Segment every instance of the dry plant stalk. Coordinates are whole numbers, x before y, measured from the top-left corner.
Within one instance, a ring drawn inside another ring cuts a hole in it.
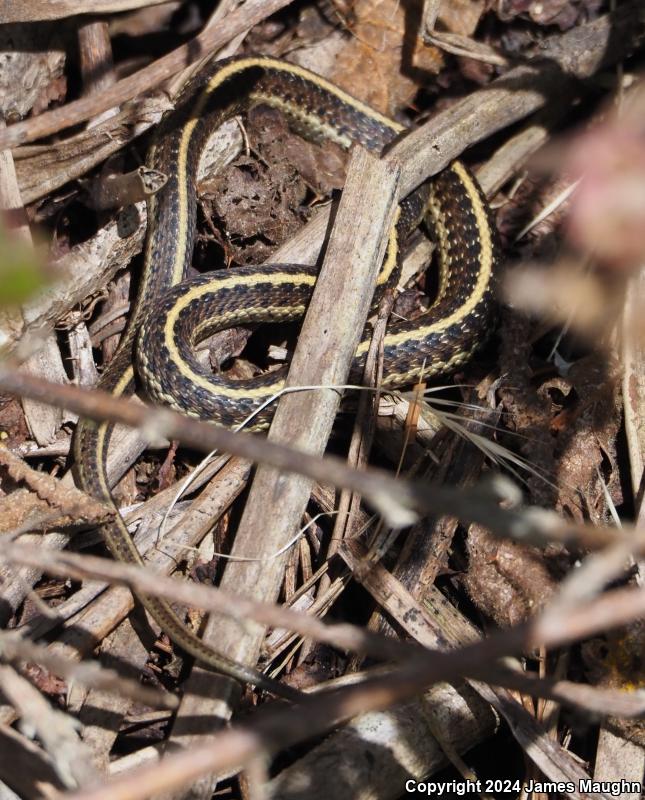
[[[162,3],[166,0],[93,0],[92,6],[88,7],[85,0],[4,0],[2,22],[31,22],[41,20],[53,20],[81,14],[98,14],[117,13]]]
[[[357,148],[352,156],[346,185],[332,232],[325,260],[313,294],[290,367],[287,386],[331,386],[345,383],[368,313],[370,300],[389,236],[396,209],[399,170]],[[272,557],[291,539],[301,520],[311,492],[311,481],[291,476],[286,480],[281,471],[261,466],[255,475],[232,551],[232,557],[257,557],[257,562],[228,563],[220,587],[265,600],[275,600],[282,583],[287,553],[279,558]],[[340,403],[339,394],[333,390],[285,394],[279,401],[268,439],[279,442],[287,440],[306,452],[323,453]],[[215,615],[209,619],[203,636],[238,663],[256,663],[265,631],[261,626],[248,626],[242,634],[238,624],[231,624]],[[204,698],[191,694],[191,686],[202,686],[206,680],[211,684],[210,705],[217,720],[226,713],[221,706],[234,702],[235,683],[197,668],[188,683],[187,694],[178,715],[177,728],[181,730],[184,715],[204,714]],[[347,310],[344,315],[337,314],[338,303]],[[263,530],[260,548],[257,535],[258,530]],[[194,740],[182,736],[184,746]]]

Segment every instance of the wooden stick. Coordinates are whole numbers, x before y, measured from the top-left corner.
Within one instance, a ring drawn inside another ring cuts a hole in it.
[[[0,134],[0,150],[9,148],[47,136],[86,120],[108,109],[121,104],[159,85],[179,71],[190,65],[289,4],[292,0],[250,0],[240,8],[231,13],[219,26],[205,31],[190,41],[137,72],[118,82],[98,96],[83,98],[37,117],[13,125]],[[17,5],[22,5],[22,0],[18,0]]]
[[[367,316],[376,279],[383,257],[396,207],[398,169],[358,148],[352,155],[348,176],[324,263],[311,300],[290,368],[287,384],[291,386],[345,383]],[[232,550],[233,557],[265,556],[263,560],[227,564],[220,588],[265,601],[274,601],[281,585],[287,553],[278,558],[265,558],[280,551],[292,537],[300,522],[310,495],[312,480],[303,477],[287,476],[272,467],[262,466],[257,471]],[[340,402],[339,392],[328,390],[285,395],[280,400],[269,435],[271,441],[288,441],[306,452],[320,453],[324,451]],[[237,687],[231,680],[198,668],[191,675],[177,719],[175,732],[186,727],[186,718],[208,720],[210,728],[229,713],[227,708],[237,695]],[[265,631],[264,626],[250,623],[241,630],[239,624],[215,615],[209,619],[203,638],[240,663],[256,663]],[[208,700],[194,693],[197,686],[203,687],[207,680],[211,685]],[[180,739],[185,747],[194,741],[195,726],[190,726],[191,735]],[[210,782],[207,778],[197,791],[210,795]]]
[[[0,22],[5,23],[14,22],[29,22],[43,20],[54,20],[81,14],[95,14],[118,13],[126,11],[164,3],[167,0],[94,0],[90,3],[85,0],[3,0],[0,16]]]
[[[107,22],[93,20],[80,26],[78,33],[79,41],[79,53],[84,93],[89,94],[105,90],[114,84],[116,80],[114,70],[111,44]]]
[[[618,11],[576,28],[561,36],[550,37],[540,50],[540,57],[526,64],[513,68],[484,88],[471,94],[435,117],[426,125],[407,136],[391,150],[391,156],[400,159],[402,164],[401,192],[403,197],[429,176],[439,171],[468,147],[543,107],[551,97],[558,96],[574,81],[584,80],[628,54],[645,39],[645,8],[641,2],[623,4]]]

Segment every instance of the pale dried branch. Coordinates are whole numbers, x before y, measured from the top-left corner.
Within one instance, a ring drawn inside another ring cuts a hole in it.
[[[376,280],[383,258],[398,200],[397,187],[399,171],[361,149],[356,149],[352,155],[346,186],[343,193],[323,265],[310,302],[287,378],[287,386],[336,385],[345,383],[367,317]],[[311,481],[294,475],[286,476],[266,466],[261,466],[256,473],[234,543],[232,557],[261,555],[256,563],[228,563],[221,582],[222,588],[265,600],[274,600],[280,589],[287,555],[262,560],[261,556],[279,552],[292,538],[299,525],[311,492]],[[334,390],[285,394],[279,401],[266,443],[289,441],[308,453],[323,453],[340,404],[340,394]],[[244,636],[238,626],[212,615],[205,632],[228,657],[240,662],[255,663],[265,634],[260,625],[249,626]],[[231,681],[214,681],[213,703],[223,696],[231,703]],[[259,552],[257,530],[264,530]],[[188,698],[189,716],[197,711]],[[206,676],[196,674],[193,680],[203,682]],[[344,314],[336,313],[340,304]]]
[[[508,536],[519,541],[542,545],[553,541],[596,549],[621,540],[630,541],[636,554],[645,544],[645,537],[627,528],[620,531],[576,524],[542,508],[517,509],[520,494],[511,482],[497,475],[467,490],[396,479],[383,470],[374,469],[359,471],[350,468],[340,459],[328,456],[323,458],[242,432],[235,432],[189,418],[172,411],[118,398],[99,390],[85,391],[77,387],[52,384],[19,372],[10,366],[0,363],[0,388],[10,394],[23,395],[64,407],[90,419],[101,421],[107,419],[139,429],[144,437],[154,441],[160,438],[176,439],[198,450],[208,452],[216,450],[232,453],[250,461],[264,463],[283,471],[301,474],[319,483],[352,489],[363,496],[394,527],[402,527],[414,521],[419,513],[441,513],[484,525],[500,536]],[[508,508],[500,508],[501,499],[510,504]]]
[[[310,698],[307,702],[306,713],[300,708],[264,713],[251,722],[215,735],[209,742],[182,753],[168,756],[160,763],[138,769],[94,789],[72,795],[69,800],[135,800],[163,791],[168,791],[190,784],[205,774],[242,766],[261,754],[274,754],[287,746],[303,741],[368,710],[380,709],[414,696],[431,684],[443,680],[452,681],[473,663],[481,667],[516,652],[520,643],[556,647],[575,638],[606,630],[610,619],[612,625],[620,625],[645,613],[645,592],[641,590],[617,590],[592,603],[590,607],[570,613],[560,629],[540,625],[540,618],[519,628],[493,635],[487,640],[447,653],[433,653],[431,661],[416,658],[394,668],[386,675],[378,675],[362,683]],[[575,774],[577,779],[585,773],[579,769]],[[576,791],[572,796],[580,798],[582,794]],[[527,748],[532,749],[532,742],[526,741]]]
[[[88,6],[86,0],[3,0],[1,22],[30,22],[40,20],[53,20],[81,14],[92,14],[119,13],[125,11],[163,3],[167,0],[95,0]]]
[[[62,678],[75,681],[87,686],[118,694],[149,705],[172,709],[177,708],[177,697],[142,685],[138,682],[122,677],[113,670],[106,668],[95,662],[76,662],[61,657],[45,647],[37,645],[15,634],[2,632],[0,636],[0,655],[3,660],[11,662],[33,662]]]
[[[344,649],[371,653],[375,657],[394,659],[408,657],[417,650],[401,642],[374,635],[350,624],[327,625],[314,617],[287,609],[249,599],[222,589],[191,583],[178,582],[141,567],[119,563],[106,559],[67,552],[46,551],[26,545],[12,543],[3,548],[2,559],[9,563],[21,563],[38,567],[49,574],[84,579],[102,580],[117,584],[125,584],[136,591],[169,598],[177,602],[227,616],[240,621],[252,619],[265,625],[296,630],[304,636]]]
[[[96,773],[91,767],[88,748],[80,739],[75,720],[63,712],[53,708],[41,693],[9,665],[0,665],[0,691],[13,706],[24,723],[36,733],[45,750],[50,756],[59,778],[70,789],[92,782],[96,779]]]
[[[238,34],[244,32],[288,4],[291,0],[251,0],[232,13],[216,27],[205,31],[190,41],[135,73],[120,81],[99,95],[80,99],[37,117],[13,125],[4,132],[0,132],[0,150],[14,147],[23,143],[33,141],[84,121],[156,87],[179,71],[225,44]]]
[[[69,182],[83,175],[141,135],[158,122],[171,105],[166,95],[155,94],[127,104],[121,112],[102,121],[93,127],[51,144],[20,147],[13,151],[19,186],[25,203],[33,202]]]

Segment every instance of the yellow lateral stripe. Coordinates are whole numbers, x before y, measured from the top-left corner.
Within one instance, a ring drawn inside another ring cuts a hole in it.
[[[397,266],[398,260],[398,234],[397,225],[401,211],[399,206],[396,210],[389,237],[387,246],[385,259],[377,278],[376,285],[378,287],[387,283]]]
[[[168,314],[164,326],[164,342],[171,356],[171,360],[180,373],[190,381],[214,394],[235,398],[239,397],[250,398],[262,397],[271,394],[274,390],[268,390],[264,387],[256,389],[236,389],[223,386],[214,387],[205,377],[194,372],[186,362],[182,359],[174,340],[174,330],[179,314],[192,302],[214,290],[210,284],[194,287],[181,297]],[[239,286],[254,286],[261,281],[268,282],[277,285],[283,285],[289,283],[298,283],[313,286],[317,276],[301,273],[296,274],[277,272],[263,277],[256,274],[242,276],[232,276],[218,282],[218,289],[233,289]]]
[[[134,380],[134,369],[132,365],[129,365],[124,371],[121,377],[117,383],[111,393],[117,397],[122,395],[130,382]]]
[[[179,227],[172,274],[172,285],[182,281],[184,268],[183,247],[187,231],[188,203],[186,195],[187,156],[192,134],[209,96],[231,77],[255,67],[265,68],[296,75],[313,84],[321,87],[344,102],[359,110],[368,117],[396,133],[404,131],[405,127],[381,114],[337,87],[330,82],[301,67],[269,58],[250,57],[232,63],[219,69],[199,95],[192,111],[192,117],[183,128],[178,151],[178,197]],[[350,138],[339,134],[337,130],[313,113],[305,111],[274,96],[265,96],[273,104],[284,107],[286,111],[306,119],[315,120],[318,128],[323,129],[326,135],[346,147],[350,146],[352,142]],[[256,99],[262,99],[263,95],[257,92]]]
[[[200,339],[204,331],[212,330],[216,326],[222,326],[219,330],[225,330],[225,326],[233,325],[237,326],[249,323],[249,317],[255,309],[246,307],[248,308],[225,312],[217,317],[210,317],[194,327],[193,332],[193,336],[195,341]],[[276,322],[285,322],[287,316],[291,319],[295,319],[303,315],[306,309],[305,305],[295,305],[289,307],[289,314],[285,315],[285,306],[261,306],[262,314],[265,315],[272,321]]]
[[[182,243],[186,240],[188,224],[187,171],[188,152],[192,135],[209,95],[231,77],[251,68],[260,67],[293,74],[324,88],[342,101],[358,109],[367,116],[395,132],[403,131],[404,127],[367,106],[324,79],[296,65],[286,65],[282,62],[267,58],[250,58],[236,61],[219,69],[199,95],[192,111],[192,117],[183,128],[179,144],[177,170],[178,200],[178,228],[173,266],[172,285],[179,283],[183,279],[184,267],[184,250]],[[212,384],[192,371],[180,357],[174,342],[168,335],[168,326],[173,326],[177,316],[170,314],[165,325],[165,338],[166,344],[182,375],[213,392]],[[396,227],[393,228],[388,245],[386,258],[377,281],[378,286],[388,281],[396,266],[398,247]],[[351,140],[338,134],[333,128],[320,120],[316,115],[296,109],[300,116],[314,119],[331,138],[346,146],[351,145]],[[222,387],[217,392],[235,398],[243,392]],[[243,285],[248,282],[233,278],[233,285]],[[192,296],[192,290],[184,299],[188,302],[200,295]],[[281,99],[270,96],[271,102],[280,105]],[[285,108],[294,114],[294,108],[284,101]],[[185,305],[180,303],[173,311],[179,312]],[[248,390],[245,396],[253,396],[253,390]],[[263,96],[258,92],[256,96],[259,100]]]
[[[192,118],[187,122],[182,130],[178,151],[177,176],[179,212],[179,230],[175,241],[177,245],[175,251],[171,281],[172,285],[180,283],[184,276],[184,245],[188,231],[187,165],[188,152],[191,138],[208,98],[208,90],[203,90],[197,98],[192,110]]]
[[[102,423],[98,429],[96,439],[96,452],[95,452],[97,467],[97,475],[102,490],[106,495],[107,497],[111,497],[110,489],[107,483],[107,477],[106,470],[103,466],[104,462],[104,447],[108,425],[111,423]]]

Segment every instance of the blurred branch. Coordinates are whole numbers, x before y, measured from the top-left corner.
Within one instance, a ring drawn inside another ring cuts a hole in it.
[[[429,685],[444,680],[451,682],[477,664],[478,670],[527,646],[555,647],[633,620],[645,613],[645,590],[622,589],[606,595],[583,608],[572,611],[561,618],[560,625],[544,625],[540,616],[530,623],[495,634],[486,640],[448,653],[432,652],[431,658],[413,658],[387,672],[367,679],[363,683],[314,696],[306,701],[306,713],[300,708],[266,712],[256,716],[251,722],[216,735],[208,743],[179,754],[169,755],[160,763],[138,769],[94,789],[72,795],[68,800],[136,800],[190,784],[202,775],[245,765],[260,754],[272,755],[286,747],[309,739],[361,713],[384,708],[417,695]]]
[[[267,603],[262,603],[212,587],[174,581],[140,566],[128,565],[92,556],[45,550],[15,543],[4,546],[3,556],[6,561],[40,567],[46,572],[56,576],[124,583],[137,592],[166,597],[183,604],[222,614],[240,620],[251,618],[268,626],[285,628],[340,649],[360,652],[379,658],[405,663],[413,661],[422,672],[424,666],[431,670],[440,651],[406,643],[345,623],[327,624],[307,614]],[[498,657],[532,651],[539,646],[557,647],[597,632],[617,627],[638,618],[645,608],[645,589],[622,589],[603,595],[588,603],[581,602],[574,607],[558,595],[535,620],[496,634],[488,639],[463,648],[464,660],[459,666],[459,675],[575,704],[600,713],[640,715],[644,708],[625,693],[580,686],[571,682],[538,680],[512,669],[502,668],[489,660],[494,657],[466,659],[465,654],[475,647],[500,649]],[[70,670],[77,670],[75,677],[84,682],[88,680],[98,688],[113,688],[141,700],[143,689],[92,665],[74,665],[63,659],[40,652],[41,648],[10,636],[0,637],[0,652],[9,659],[22,658],[39,661],[59,675],[71,675]],[[145,701],[172,708],[174,700],[147,689],[150,694]],[[392,667],[392,675],[399,667]]]
[[[529,674],[507,669],[498,672],[497,678],[494,669],[485,669],[481,679],[490,684],[514,690],[536,697],[547,698],[556,702],[574,706],[590,714],[599,714],[603,716],[615,716],[627,718],[637,718],[645,716],[645,692],[598,687],[565,680],[549,679],[541,679]]]
[[[111,692],[124,696],[141,703],[164,708],[173,709],[177,707],[177,698],[173,695],[142,685],[138,682],[123,677],[114,671],[94,662],[83,662],[77,663],[58,655],[47,648],[35,644],[12,633],[0,632],[0,655],[4,661],[15,662],[26,661],[35,663],[67,681],[75,681],[89,687]]]
[[[402,659],[420,651],[418,647],[374,634],[356,626],[345,624],[329,625],[307,614],[266,603],[262,603],[212,587],[188,582],[179,582],[142,567],[116,562],[108,559],[62,551],[58,552],[16,543],[3,545],[2,559],[9,563],[19,563],[38,567],[49,574],[80,579],[103,580],[118,584],[126,584],[137,592],[169,598],[176,602],[214,612],[220,613],[238,620],[252,619],[270,626],[295,630],[303,635],[339,648],[367,653],[375,657],[387,659]],[[0,638],[0,649],[5,647]]]
[[[554,542],[573,544],[589,549],[597,549],[622,540],[628,542],[632,553],[638,553],[645,545],[645,534],[625,528],[620,530],[577,524],[561,518],[556,513],[535,507],[524,509],[499,506],[503,499],[507,505],[516,507],[522,496],[508,479],[496,476],[467,490],[396,479],[383,470],[373,469],[358,471],[347,466],[341,459],[327,456],[323,458],[279,444],[251,434],[233,431],[187,417],[173,411],[119,398],[105,392],[46,382],[0,362],[0,389],[9,394],[24,396],[64,408],[95,421],[109,420],[139,429],[148,440],[175,439],[202,452],[218,450],[233,454],[254,462],[265,463],[284,471],[304,475],[319,483],[350,489],[362,495],[394,527],[404,527],[416,519],[419,513],[447,514],[469,522],[477,522],[490,528],[495,534],[538,545]]]
[[[89,748],[82,741],[78,733],[76,721],[70,716],[54,708],[37,689],[10,666],[0,664],[0,691],[13,706],[24,723],[33,729],[46,751],[51,757],[53,766],[64,785],[71,788],[96,780],[97,775],[91,763]]]

